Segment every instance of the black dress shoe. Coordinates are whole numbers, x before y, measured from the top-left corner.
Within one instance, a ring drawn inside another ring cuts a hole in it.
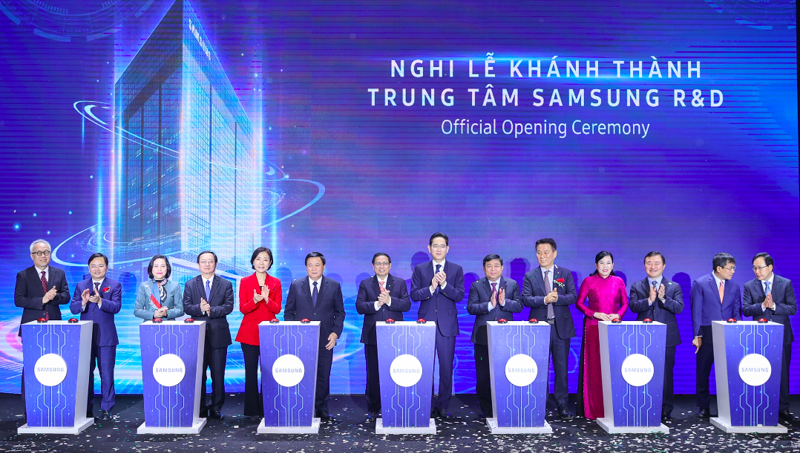
[[[667,411],[662,411],[662,422],[666,422],[672,420],[671,413]]]
[[[789,410],[783,410],[779,412],[779,419],[790,423],[794,423],[797,419],[794,415],[789,412]]]
[[[317,411],[317,418],[324,422],[331,422],[335,421],[330,415],[328,411],[327,410]]]
[[[447,410],[441,409],[438,410],[439,418],[442,420],[450,420],[454,418],[451,413]]]
[[[109,410],[102,410],[98,419],[104,421],[112,420],[113,418]]]
[[[574,417],[573,416],[570,412],[565,404],[561,404],[563,405],[559,405],[558,411],[558,415],[561,420],[564,421],[572,421]]]
[[[211,410],[210,413],[210,418],[219,420],[223,420],[224,418],[224,414],[221,413],[221,411],[213,410]]]
[[[259,415],[250,415],[249,418],[250,422],[254,422],[253,423],[261,421],[263,417]]]
[[[380,411],[369,411],[368,416],[367,414],[368,419],[373,420],[374,420],[380,417]]]
[[[709,408],[705,407],[707,408],[701,408],[698,413],[699,418],[706,418],[716,417],[716,415],[711,413]]]

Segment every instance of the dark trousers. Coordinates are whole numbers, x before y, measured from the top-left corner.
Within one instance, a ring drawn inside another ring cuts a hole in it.
[[[456,336],[451,337],[443,336],[437,325],[436,334],[435,346],[439,364],[439,387],[438,398],[432,402],[433,409],[439,409],[444,411],[448,410],[452,396],[453,380],[453,368]]]
[[[489,356],[488,346],[476,343],[474,346],[474,357],[476,369],[476,393],[478,397],[481,411],[489,418],[493,417],[493,412],[490,375]]]
[[[567,405],[569,393],[568,382],[568,364],[571,339],[561,339],[558,335],[557,330],[555,325],[551,325],[550,334],[550,343],[549,350],[553,364],[554,374],[554,397],[558,406]]]
[[[370,412],[380,412],[381,408],[379,372],[377,345],[373,344],[364,344],[365,357],[367,369],[366,382],[366,395],[368,410]]]
[[[788,343],[783,345],[782,369],[781,376],[781,381],[779,411],[789,410],[789,371],[791,359],[791,350],[792,344]]]
[[[245,391],[244,416],[259,416],[263,417],[263,401],[260,392],[258,374],[260,350],[260,346],[241,343],[244,361],[245,371]]]
[[[664,412],[671,413],[674,407],[673,367],[674,368],[676,348],[675,346],[670,346],[665,348],[665,359],[664,382],[663,392],[662,411]]]
[[[712,367],[714,362],[713,339],[711,326],[701,326],[702,343],[700,348],[696,355],[696,396],[697,406],[702,409],[710,407],[710,399],[709,380]]]
[[[328,411],[328,404],[330,397],[330,377],[332,365],[333,354],[333,350],[327,350],[324,346],[319,348],[318,356],[317,379],[316,387],[315,408],[316,412]]]
[[[115,404],[114,370],[116,355],[116,346],[100,346],[93,344],[91,348],[89,379],[88,385],[89,389],[87,396],[87,411],[93,411],[95,395],[94,390],[94,372],[96,367],[99,368],[102,400],[101,401],[101,410],[111,411]]]
[[[204,351],[203,370],[201,390],[201,397],[200,413],[202,418],[208,409],[220,411],[224,403],[225,397],[224,378],[225,380],[225,370],[227,355],[227,347],[217,348],[212,348],[210,342],[210,332],[207,330]],[[206,380],[207,382],[207,370],[210,369],[212,384],[212,396],[210,406],[207,401]]]

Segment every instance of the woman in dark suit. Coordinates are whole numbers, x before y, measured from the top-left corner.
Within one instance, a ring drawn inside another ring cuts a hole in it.
[[[282,294],[281,281],[267,273],[273,263],[273,257],[270,249],[263,247],[259,247],[252,253],[251,264],[256,273],[241,279],[239,287],[240,309],[244,316],[235,341],[241,343],[244,358],[245,370],[245,400],[244,415],[255,421],[263,417],[263,402],[259,391],[258,378],[258,368],[260,349],[258,325],[262,322],[276,319],[276,315],[281,311]]]
[[[184,315],[182,291],[179,283],[168,280],[171,274],[171,266],[166,256],[162,255],[155,255],[151,260],[148,266],[148,272],[149,280],[142,282],[138,290],[135,304],[134,315],[146,321],[151,321],[156,318],[167,319],[174,319]],[[161,305],[159,309],[156,304]]]

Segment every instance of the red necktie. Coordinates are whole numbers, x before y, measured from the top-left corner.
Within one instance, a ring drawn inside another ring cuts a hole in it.
[[[41,282],[45,295],[48,291],[47,284],[47,281],[45,271],[41,271]],[[44,309],[45,311],[45,319],[49,320],[49,311],[48,313],[47,308],[45,305]]]
[[[383,292],[385,283],[384,281],[379,281],[380,286],[381,290],[381,292]]]
[[[721,303],[723,303],[724,297],[724,281],[720,281],[719,291],[719,295]]]

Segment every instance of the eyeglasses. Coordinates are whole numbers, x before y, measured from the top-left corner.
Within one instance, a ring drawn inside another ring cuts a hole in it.
[[[37,252],[32,252],[31,255],[35,255],[39,257],[48,256],[52,253],[49,251],[35,251]]]
[[[447,245],[443,244],[435,244],[430,246],[432,247],[430,248],[437,249],[443,249],[447,248]]]
[[[756,271],[765,269],[769,266],[753,266],[753,271]]]
[[[723,269],[731,271],[735,271],[736,270],[736,266],[732,266],[734,267],[724,267]]]
[[[374,265],[379,267],[386,266],[390,265],[391,263],[387,261],[383,261],[379,262],[375,262]]]

